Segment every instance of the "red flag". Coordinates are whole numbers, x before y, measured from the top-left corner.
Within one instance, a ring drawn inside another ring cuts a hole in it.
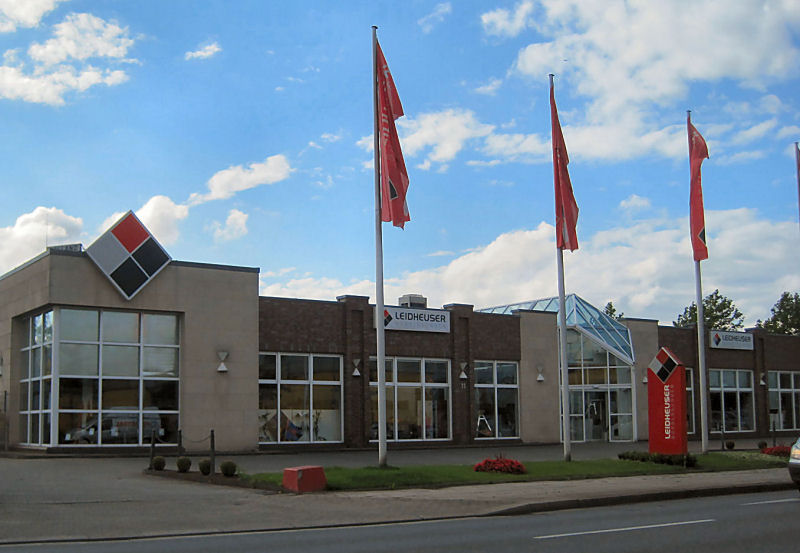
[[[556,222],[556,233],[557,247],[561,249],[568,249],[572,251],[579,248],[576,231],[576,227],[579,210],[575,200],[567,167],[569,160],[556,108],[553,84],[551,79],[550,96],[552,134],[555,198]]]
[[[409,181],[395,125],[395,120],[404,115],[401,103],[391,74],[379,44],[377,44],[377,70],[378,104],[380,120],[380,136],[379,145],[380,149],[381,211],[382,221],[392,221],[393,225],[403,228],[405,222],[410,220],[406,199]]]
[[[705,229],[703,199],[701,181],[701,165],[703,160],[709,157],[706,142],[700,134],[692,124],[689,116],[687,116],[687,122],[691,179],[690,184],[690,224],[691,240],[695,261],[700,261],[708,258],[708,254]]]

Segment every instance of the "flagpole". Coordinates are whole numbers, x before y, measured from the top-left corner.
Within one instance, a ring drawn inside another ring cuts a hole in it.
[[[700,261],[695,260],[696,302],[698,349],[698,363],[700,394],[701,448],[701,454],[707,454],[709,449],[708,440],[708,433],[709,431],[707,413],[707,380],[705,350],[705,331],[701,271]],[[691,123],[691,111],[687,109],[687,120]]]
[[[377,339],[378,407],[378,465],[384,468],[387,464],[386,407],[385,394],[385,333],[383,321],[384,304],[382,230],[380,175],[380,147],[379,132],[377,54],[377,26],[372,26],[373,89],[374,119],[374,167],[375,189],[375,232],[376,254],[376,306],[374,315]]]
[[[561,383],[562,427],[564,461],[571,461],[570,415],[568,369],[566,339],[567,334],[566,319],[566,309],[563,256],[563,249],[559,247],[557,238],[557,263],[559,304],[558,319],[560,348],[559,353],[559,371]],[[552,91],[554,75],[549,73],[550,87]],[[556,229],[556,237],[558,237],[558,229]]]
[[[798,208],[800,211],[800,147],[798,146],[798,142],[794,142],[795,147],[796,167],[798,190]],[[800,224],[800,217],[799,222]]]

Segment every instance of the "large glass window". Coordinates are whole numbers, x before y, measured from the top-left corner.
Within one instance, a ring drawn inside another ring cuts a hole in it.
[[[519,430],[518,366],[517,362],[489,361],[476,361],[474,368],[476,379],[474,392],[475,396],[476,416],[475,439],[496,438],[519,438]]]
[[[179,332],[177,315],[66,308],[56,308],[52,311],[29,318],[29,341],[22,350],[23,366],[29,367],[23,380],[27,402],[23,443],[49,445],[140,445],[150,443],[154,435],[157,443],[177,443],[179,411],[178,398]],[[55,351],[57,363],[52,358]]]
[[[259,443],[342,442],[342,356],[315,354],[261,353],[259,357]]]
[[[710,432],[742,432],[755,430],[754,412],[753,372],[749,370],[731,370],[709,369],[709,375],[710,409],[711,413],[710,426]]]
[[[571,441],[633,441],[635,434],[635,428],[632,380],[632,367],[624,362],[617,356],[575,329],[568,329],[567,334],[567,355],[568,363],[570,435]]]
[[[386,358],[385,376],[386,388],[386,409],[387,441],[449,440],[451,435],[450,420],[450,361],[442,359],[408,358]],[[372,419],[370,439],[378,440],[378,388],[377,361],[373,357],[369,364],[370,386],[370,400]]]
[[[780,371],[768,371],[768,380],[769,410],[778,412],[775,416],[775,428],[785,430],[795,430],[800,429],[800,372]]]

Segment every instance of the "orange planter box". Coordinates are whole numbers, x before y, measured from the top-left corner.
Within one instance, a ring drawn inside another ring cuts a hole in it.
[[[325,489],[327,483],[323,468],[320,466],[301,466],[297,467],[285,468],[283,472],[283,480],[282,484],[284,488],[299,493],[320,491]]]

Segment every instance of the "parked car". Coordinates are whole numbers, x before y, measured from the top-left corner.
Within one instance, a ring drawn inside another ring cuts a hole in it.
[[[118,413],[108,412],[102,415],[101,430],[101,437],[104,444],[137,444],[139,440],[139,415],[135,413]],[[91,417],[83,427],[71,429],[64,437],[64,442],[78,444],[97,443],[97,417]],[[160,417],[154,413],[143,413],[143,420],[144,429],[143,440],[148,443],[152,431],[155,430],[158,437],[162,436],[164,431],[161,425]]]
[[[800,490],[800,437],[791,447],[788,467],[790,475],[793,481],[798,487]]]

